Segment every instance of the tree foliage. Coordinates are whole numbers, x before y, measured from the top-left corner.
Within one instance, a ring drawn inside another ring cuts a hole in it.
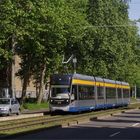
[[[136,73],[136,69],[133,68],[136,67],[136,57],[135,52],[137,40],[138,39],[136,27],[132,25],[128,17],[128,5],[125,3],[121,1],[115,0],[114,1],[110,0],[106,1],[102,0],[89,0],[88,4],[87,15],[87,19],[91,25],[91,26],[87,27],[87,33],[84,39],[86,45],[84,50],[85,54],[83,58],[84,65],[81,66],[86,67],[86,72],[98,76],[100,76],[119,80],[123,80],[131,82],[134,80],[134,73]]]
[[[140,42],[137,28],[132,21],[129,20],[128,15],[128,5],[129,1],[123,0],[106,0],[108,1],[100,0],[68,0],[70,1],[62,0],[39,0],[41,1],[33,0],[2,0],[0,3],[0,30],[1,28],[0,37],[0,68],[2,68],[12,62],[13,51],[20,56],[21,60],[20,64],[21,68],[17,74],[23,81],[22,100],[24,101],[28,84],[31,79],[35,81],[35,84],[39,87],[38,102],[39,104],[43,96],[44,91],[43,91],[45,83],[47,83],[48,77],[52,74],[58,72],[66,73],[67,72],[73,72],[72,62],[67,67],[69,69],[66,72],[61,62],[63,55],[68,59],[73,53],[78,60],[77,67],[77,72],[90,75],[99,76],[111,79],[127,81],[131,83],[137,83],[136,77],[138,77],[139,66],[139,56],[140,52],[139,47]]]

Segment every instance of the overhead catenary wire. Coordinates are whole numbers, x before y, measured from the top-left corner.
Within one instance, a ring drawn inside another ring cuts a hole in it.
[[[97,27],[106,28],[119,27],[132,27],[137,25],[135,24],[131,24],[133,25],[95,25],[89,26],[85,26],[85,28],[87,28],[90,27],[88,28],[93,27]]]

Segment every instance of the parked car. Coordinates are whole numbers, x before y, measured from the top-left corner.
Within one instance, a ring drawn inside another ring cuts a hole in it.
[[[18,101],[16,100],[18,99],[12,98],[0,98],[0,115],[8,115],[15,114],[19,115],[20,113],[20,105]]]

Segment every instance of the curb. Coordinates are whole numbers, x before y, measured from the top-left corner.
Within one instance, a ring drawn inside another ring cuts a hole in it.
[[[36,114],[24,114],[17,116],[12,116],[4,117],[0,118],[0,122],[4,121],[8,121],[13,120],[22,119],[34,117],[39,117],[45,115],[42,113],[38,113]]]

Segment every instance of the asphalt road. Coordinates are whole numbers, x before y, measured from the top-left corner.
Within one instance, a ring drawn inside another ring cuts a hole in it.
[[[99,120],[94,121],[90,121],[90,122],[72,126],[68,127],[60,128],[56,128],[48,130],[43,130],[43,131],[25,135],[23,136],[16,137],[15,139],[26,139],[26,140],[30,139],[53,140],[57,139],[62,140],[70,139],[74,140],[83,139],[81,140],[90,139],[95,140],[93,139],[101,140],[112,139],[116,140],[132,139],[136,139],[140,140],[140,110],[136,110],[134,111],[128,112],[121,114],[116,115],[106,118],[106,117],[98,119]]]

